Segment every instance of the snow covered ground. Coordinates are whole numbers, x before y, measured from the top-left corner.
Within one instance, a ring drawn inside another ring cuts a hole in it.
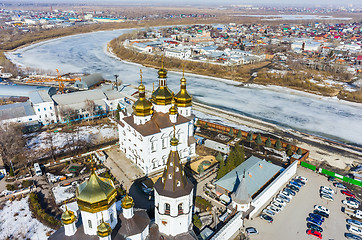
[[[261,86],[255,85],[241,86],[229,81],[222,81],[202,76],[186,74],[188,84],[187,89],[193,96],[194,101],[225,110],[259,119],[296,130],[347,142],[362,144],[362,108],[362,104],[352,103],[332,98],[319,96],[276,86]],[[157,70],[140,66],[136,64],[131,64],[121,61],[109,56],[105,51],[107,43],[112,39],[129,30],[115,30],[83,34],[54,40],[32,47],[18,50],[14,53],[20,53],[22,57],[15,54],[7,54],[13,61],[22,65],[38,69],[53,70],[58,68],[63,72],[86,72],[90,73],[99,72],[107,79],[114,79],[114,74],[118,74],[123,82],[127,84],[138,85],[139,81],[139,68],[143,69],[143,82],[148,90],[152,88],[152,83],[157,83]],[[169,72],[167,85],[176,93],[179,88],[181,73]]]
[[[50,133],[52,138],[53,145],[56,149],[60,149],[64,147],[67,143],[73,139],[78,140],[78,139],[85,142],[96,142],[102,139],[111,139],[118,138],[118,134],[115,126],[108,125],[104,125],[100,127],[96,126],[85,126],[79,127],[79,132],[75,131],[72,133],[68,133],[60,131],[55,133],[53,132]],[[51,147],[51,141],[47,138],[50,138],[49,133],[45,132],[37,133],[27,135],[31,137],[27,143],[27,148],[37,151],[47,149]]]
[[[77,188],[71,185],[70,185],[68,186],[63,186],[65,187],[57,186],[52,188],[52,192],[53,192],[55,198],[56,204],[59,204],[66,200],[67,200],[75,196],[76,189]]]
[[[7,202],[2,210],[0,210],[0,239],[22,239],[43,240],[47,240],[46,232],[53,230],[44,225],[36,219],[31,217],[31,212],[28,205],[28,196],[19,201]]]

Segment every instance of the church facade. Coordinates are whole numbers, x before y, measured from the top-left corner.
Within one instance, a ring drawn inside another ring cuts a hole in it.
[[[196,155],[196,142],[194,136],[194,117],[192,114],[192,98],[188,93],[186,89],[186,80],[184,76],[182,77],[179,92],[175,95],[167,86],[167,72],[162,65],[161,69],[158,72],[159,87],[153,91],[151,99],[147,99],[145,95],[145,87],[142,83],[142,75],[141,78],[141,83],[138,88],[139,96],[138,100],[133,104],[133,113],[122,117],[118,123],[120,150],[124,152],[126,156],[141,168],[146,175],[161,171],[167,162],[167,157],[171,147],[170,142],[173,132],[173,126],[176,126],[176,135],[179,140],[178,151],[182,162]]]

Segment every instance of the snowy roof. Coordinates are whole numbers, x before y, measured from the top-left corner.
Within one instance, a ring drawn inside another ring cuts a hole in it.
[[[95,89],[93,90],[81,91],[64,94],[60,94],[54,95],[52,97],[55,102],[59,105],[71,105],[77,103],[82,103],[86,101],[86,100],[90,100],[97,101],[102,100],[106,97],[101,89]]]
[[[31,116],[35,115],[34,109],[32,107],[30,102],[20,102],[22,103],[17,103],[5,105],[0,106],[0,120],[4,120],[22,117]]]
[[[29,97],[33,91],[41,90],[45,90],[48,91],[53,88],[49,87],[37,86],[25,85],[1,85],[0,88],[0,96],[24,96]]]
[[[31,92],[29,97],[32,103],[35,104],[46,102],[52,102],[52,100],[49,94],[49,89],[47,90],[39,90]]]
[[[249,196],[252,196],[263,186],[274,176],[279,173],[282,168],[278,166],[260,159],[252,155],[251,157],[244,161],[244,162],[217,181],[214,184],[225,189],[230,192],[234,192],[238,186],[243,176],[245,170],[245,180],[247,191]]]

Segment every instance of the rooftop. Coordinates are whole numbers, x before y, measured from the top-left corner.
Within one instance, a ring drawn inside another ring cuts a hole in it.
[[[36,115],[33,108],[32,107],[30,102],[20,102],[22,103],[17,103],[5,105],[1,105],[0,108],[0,120],[5,120],[10,119],[23,117]]]

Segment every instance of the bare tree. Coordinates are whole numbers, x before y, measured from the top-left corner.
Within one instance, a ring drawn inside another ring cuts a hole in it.
[[[73,109],[69,107],[60,107],[60,111],[59,112],[61,116],[64,121],[68,121],[69,122],[71,120],[75,119],[76,115],[76,111]]]
[[[93,118],[95,113],[95,108],[96,106],[94,101],[92,100],[87,99],[85,102],[85,108],[88,113],[89,113],[89,117],[88,120],[88,122],[91,117]]]
[[[23,158],[22,158],[24,150],[25,142],[26,144],[22,131],[23,125],[18,123],[7,123],[9,124],[4,124],[0,126],[0,153],[4,159],[8,163],[16,163],[20,162]]]

